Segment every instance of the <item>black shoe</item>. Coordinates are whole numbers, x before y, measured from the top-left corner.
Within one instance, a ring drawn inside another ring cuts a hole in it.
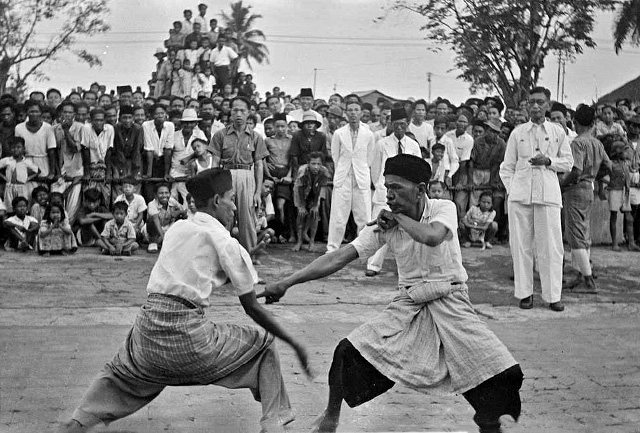
[[[533,295],[529,296],[520,300],[519,307],[522,309],[532,309],[533,307]]]
[[[367,269],[365,272],[365,276],[369,277],[373,277],[378,275],[379,273],[379,271],[378,271]]]
[[[551,303],[549,304],[549,308],[554,311],[559,312],[565,311],[564,310],[564,306],[561,301],[557,301],[559,302]]]
[[[576,293],[597,294],[597,286],[594,280],[593,276],[585,276],[578,285],[574,286],[571,290],[571,292]]]

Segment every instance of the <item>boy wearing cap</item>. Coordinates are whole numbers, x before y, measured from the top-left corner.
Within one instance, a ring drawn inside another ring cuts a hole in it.
[[[593,278],[590,260],[590,219],[594,198],[594,185],[598,173],[603,165],[609,171],[612,166],[611,162],[605,151],[603,144],[591,134],[595,121],[595,109],[582,104],[577,110],[575,117],[575,125],[578,136],[571,141],[571,148],[573,159],[573,166],[570,172],[560,180],[565,217],[565,235],[571,251],[571,264],[578,272],[577,278],[573,281],[568,282],[563,288],[578,292],[596,293],[597,287]]]
[[[426,161],[413,155],[401,154],[387,160],[384,173],[390,210],[382,210],[375,221],[363,230],[355,241],[340,250],[320,257],[301,270],[267,287],[259,296],[265,296],[268,302],[276,302],[293,285],[331,275],[356,259],[369,257],[385,244],[393,252],[398,268],[398,292],[391,304],[375,318],[356,329],[337,345],[329,375],[329,401],[326,409],[317,421],[315,432],[336,432],[343,399],[352,408],[383,394],[397,382],[422,392],[443,391],[462,393],[476,411],[474,420],[483,433],[500,432],[500,416],[507,414],[518,420],[521,408],[519,393],[523,377],[520,367],[507,349],[477,316],[468,298],[467,274],[462,264],[457,232],[457,218],[455,206],[451,201],[429,199],[425,192],[431,173]]]
[[[198,211],[193,218],[177,222],[166,234],[164,247],[151,273],[147,287],[148,297],[124,343],[112,361],[108,362],[88,389],[69,421],[59,427],[58,433],[81,433],[100,423],[107,424],[136,412],[157,397],[166,386],[203,385],[213,384],[232,389],[249,388],[257,401],[262,403],[261,429],[265,432],[279,431],[294,418],[282,377],[274,335],[292,346],[306,373],[310,375],[306,351],[300,343],[291,337],[257,301],[254,286],[258,280],[249,255],[225,228],[233,222],[235,208],[231,174],[228,170],[210,168],[187,182],[187,189],[194,199]],[[259,326],[214,323],[204,316],[211,293],[230,280],[245,311]]]

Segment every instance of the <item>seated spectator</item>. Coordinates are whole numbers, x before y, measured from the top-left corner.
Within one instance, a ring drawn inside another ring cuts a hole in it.
[[[256,214],[256,223],[257,245],[252,254],[253,255],[259,254],[259,250],[263,250],[275,237],[275,230],[269,226],[270,222],[274,220],[275,216],[275,212],[272,200],[272,194],[274,190],[274,184],[273,180],[269,178],[264,178],[261,194],[261,202]]]
[[[28,205],[28,200],[23,196],[16,196],[12,202],[12,207],[15,213],[14,215],[6,219],[3,224],[8,233],[8,239],[4,249],[11,251],[17,250],[23,252],[34,249],[37,234],[39,229],[39,225],[36,219],[27,215]]]
[[[52,203],[46,207],[42,221],[39,228],[38,237],[38,250],[39,254],[46,256],[53,254],[59,254],[66,255],[74,253],[77,249],[77,244],[70,225],[64,211],[64,206],[58,203]]]
[[[119,256],[124,255],[129,256],[135,253],[139,247],[136,241],[136,233],[133,225],[127,217],[128,210],[128,206],[126,202],[121,201],[114,204],[113,209],[113,219],[109,220],[105,225],[101,235],[102,242],[106,248],[102,248],[102,253],[106,255]]]
[[[186,34],[182,32],[183,29],[181,21],[173,21],[173,28],[169,30],[169,38],[164,42],[165,48],[170,49],[179,50],[184,47]]]
[[[123,193],[115,198],[114,204],[123,201],[127,206],[127,219],[133,225],[137,239],[141,238],[143,228],[145,223],[144,218],[145,213],[147,210],[147,205],[142,195],[135,193],[139,182],[136,178],[128,177],[123,180]]]
[[[44,186],[38,186],[34,188],[31,194],[32,204],[29,214],[38,220],[38,223],[41,223],[46,209],[49,203],[49,193],[48,189]]]
[[[39,173],[39,168],[29,159],[25,158],[25,142],[23,138],[19,137],[15,137],[11,146],[11,155],[0,159],[0,172],[4,170],[4,175],[0,174],[0,179],[5,180],[4,200],[7,211],[11,211],[14,198],[19,197],[29,197],[29,188],[28,183],[33,179],[37,177]]]
[[[481,194],[479,205],[477,206],[472,205],[463,219],[462,236],[465,241],[463,245],[465,248],[469,248],[472,242],[480,242],[482,250],[491,249],[493,245],[490,243],[498,229],[497,223],[494,220],[497,213],[493,209],[492,196],[491,192],[486,191]]]
[[[293,190],[293,198],[298,214],[296,223],[297,235],[297,242],[292,249],[294,251],[299,251],[308,231],[309,251],[313,250],[319,218],[320,192],[321,188],[326,185],[330,179],[329,171],[323,165],[323,152],[315,151],[309,154],[308,159],[308,164],[303,165],[298,169],[298,173]]]
[[[102,195],[99,190],[92,188],[85,191],[83,195],[83,205],[80,210],[75,224],[74,231],[76,234],[78,245],[83,246],[98,246],[105,249],[105,245],[102,243],[101,234],[105,223],[113,217],[102,203]]]
[[[148,204],[148,215],[146,227],[146,231],[149,241],[149,245],[147,251],[150,253],[156,253],[161,246],[164,238],[164,235],[176,220],[186,218],[186,211],[175,199],[171,198],[169,185],[165,183],[161,183],[156,186],[155,199]]]

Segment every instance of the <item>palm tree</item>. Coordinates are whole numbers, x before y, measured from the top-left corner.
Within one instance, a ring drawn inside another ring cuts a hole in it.
[[[244,6],[242,0],[235,3],[231,3],[231,14],[223,12],[221,14],[225,24],[225,31],[230,33],[232,41],[237,45],[239,57],[231,63],[231,75],[235,76],[243,59],[252,70],[251,60],[261,64],[264,62],[269,63],[268,55],[269,51],[266,45],[258,40],[266,41],[266,38],[262,30],[251,28],[255,21],[262,17],[262,15],[249,13],[252,6]]]
[[[620,9],[614,23],[614,48],[617,55],[621,49],[624,42],[628,40],[634,45],[640,45],[640,0],[625,0]]]

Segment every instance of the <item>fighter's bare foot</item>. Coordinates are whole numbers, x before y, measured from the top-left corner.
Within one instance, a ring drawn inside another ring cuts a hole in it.
[[[55,433],[84,433],[88,431],[88,427],[83,426],[77,421],[72,419],[64,423],[61,423]]]
[[[628,250],[631,251],[640,251],[640,247],[638,247],[638,245],[630,242],[628,245]]]
[[[292,251],[296,252],[299,251],[300,251],[302,244],[299,242],[297,243],[292,247]]]
[[[326,410],[313,422],[312,427],[312,433],[335,433],[339,423],[339,419],[328,414]]]
[[[613,245],[612,248],[612,250],[617,252],[621,251],[621,247],[620,249],[619,245]]]
[[[309,252],[313,252],[314,248],[314,242],[310,242],[308,246],[308,250]]]

